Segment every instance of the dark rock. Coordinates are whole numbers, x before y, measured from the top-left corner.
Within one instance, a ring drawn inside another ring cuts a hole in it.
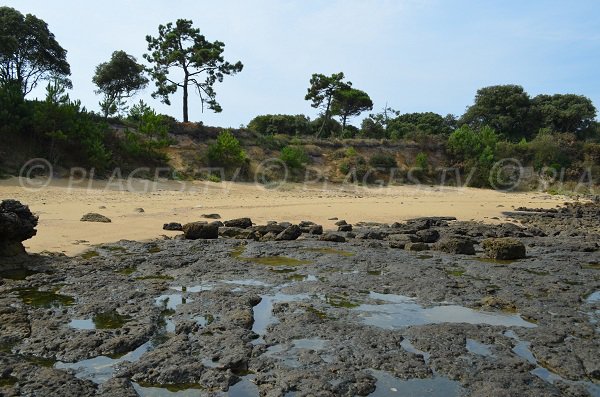
[[[286,229],[276,236],[275,240],[278,241],[289,241],[298,239],[302,234],[302,232],[299,226],[295,225],[292,225],[286,228]]]
[[[340,232],[349,232],[353,230],[353,229],[352,225],[349,224],[339,225],[338,230]]]
[[[239,228],[235,227],[219,227],[218,232],[221,237],[232,238],[234,238],[245,232],[247,233],[250,232],[246,229]]]
[[[292,223],[288,222],[279,222],[278,225],[284,228],[284,229],[289,227],[292,226]]]
[[[183,229],[181,224],[176,222],[171,222],[163,225],[163,230],[176,231],[182,231]]]
[[[371,230],[366,232],[358,234],[356,237],[358,239],[366,239],[379,240],[383,240],[384,236],[384,234],[380,232]]]
[[[418,252],[421,251],[425,251],[430,249],[428,245],[422,242],[418,242],[414,243],[406,243],[404,247],[405,250]]]
[[[221,219],[221,216],[219,214],[213,213],[211,214],[202,214],[202,217],[208,219]]]
[[[214,222],[210,222],[209,225],[213,225],[219,227],[224,227],[224,223],[220,221],[212,221]]]
[[[308,233],[314,235],[322,235],[323,233],[323,226],[321,225],[313,225],[309,227]]]
[[[259,241],[272,241],[276,239],[277,236],[278,235],[272,232],[269,232],[261,236]]]
[[[334,223],[336,224],[334,225],[338,226],[347,225],[347,222],[344,220],[340,220]]]
[[[230,227],[248,228],[252,227],[252,222],[250,218],[237,218],[239,219],[234,219],[223,222],[225,226]]]
[[[35,228],[38,222],[38,217],[33,215],[27,206],[15,200],[3,200],[0,204],[0,256],[15,256],[25,252],[24,248],[21,242],[35,236],[37,232]]]
[[[143,213],[146,211],[142,208],[137,208],[136,207],[135,212],[141,213]]]
[[[489,239],[483,240],[482,245],[485,251],[486,256],[493,259],[506,260],[522,259],[526,257],[526,249],[524,244],[520,241],[514,238],[499,238],[493,239]]]
[[[275,223],[270,224],[253,227],[255,228],[252,229],[262,236],[268,233],[272,233],[276,235],[277,235],[285,230],[285,227],[279,224]]]
[[[301,221],[299,224],[299,225],[301,228],[305,227],[309,227],[315,225],[315,223],[311,221]]]
[[[423,230],[417,231],[416,235],[424,242],[427,243],[434,243],[439,240],[440,236],[439,232],[437,230],[433,229],[426,229],[428,230]]]
[[[347,240],[342,236],[337,234],[331,233],[326,233],[319,238],[319,240],[323,241],[336,242],[344,242]]]
[[[85,222],[91,222],[110,223],[111,219],[103,215],[96,213],[90,213],[83,215],[80,221]]]
[[[434,246],[434,250],[435,249],[442,252],[454,254],[474,255],[475,253],[474,245],[473,241],[467,238],[453,237],[445,237],[437,242]]]
[[[389,234],[385,239],[389,241],[394,241],[407,243],[410,242],[421,242],[422,240],[417,235],[413,234]]]
[[[194,222],[183,225],[183,230],[185,238],[189,240],[204,239],[217,239],[219,234],[218,235],[219,228],[214,225],[210,225],[204,222]]]

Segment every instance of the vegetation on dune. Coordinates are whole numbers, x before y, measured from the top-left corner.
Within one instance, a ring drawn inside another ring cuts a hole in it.
[[[491,186],[490,174],[498,160],[512,159],[544,175],[558,175],[576,181],[584,170],[600,171],[600,125],[596,120],[596,109],[589,97],[573,94],[543,94],[532,97],[519,85],[499,85],[480,88],[463,115],[442,115],[432,112],[403,113],[389,106],[368,115],[356,126],[349,124],[351,119],[373,109],[373,102],[367,93],[354,87],[342,72],[327,75],[316,73],[311,76],[305,98],[319,113],[314,119],[302,114],[268,114],[255,116],[246,127],[234,130],[189,123],[188,95],[191,87],[200,96],[202,107],[221,112],[214,87],[227,76],[239,73],[243,67],[241,62],[229,63],[223,56],[225,44],[219,41],[210,42],[186,18],[159,26],[157,37],[146,36],[148,51],[143,57],[148,65],[139,64],[135,57],[123,51],[115,51],[109,60],[97,65],[93,80],[102,99],[100,103],[101,115],[90,111],[67,93],[71,86],[67,51],[62,48],[44,21],[32,15],[25,15],[10,7],[0,8],[0,173],[14,173],[29,157],[47,158],[54,166],[93,168],[96,176],[106,175],[111,167],[134,168],[169,164],[165,149],[183,134],[200,144],[196,157],[202,166],[223,167],[229,172],[212,178],[230,177],[230,170],[241,168],[247,172],[266,156],[279,159],[292,171],[292,177],[298,177],[310,162],[323,165],[323,158],[331,162],[333,172],[353,180],[370,181],[375,173],[413,167],[419,175],[432,179],[438,166],[454,168],[466,175],[470,186]],[[152,96],[169,105],[171,96],[181,89],[183,93],[183,124],[170,116],[158,114],[142,100],[129,108],[128,101],[151,81],[156,85]],[[26,96],[43,81],[47,85],[44,100],[30,99]],[[185,171],[185,176],[192,177],[199,173]]]

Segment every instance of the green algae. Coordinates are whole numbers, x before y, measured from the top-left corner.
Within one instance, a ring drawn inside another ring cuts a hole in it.
[[[351,301],[345,297],[338,295],[326,295],[325,298],[326,303],[333,307],[340,308],[346,308],[351,309],[360,306],[360,304]]]
[[[456,277],[460,277],[464,275],[466,271],[467,270],[460,268],[457,268],[453,269],[445,269],[445,271],[448,275]]]
[[[126,267],[115,271],[118,273],[124,275],[130,275],[137,271],[137,267]]]
[[[131,317],[124,315],[119,314],[116,310],[111,310],[111,311],[99,313],[93,316],[92,320],[97,330],[98,329],[115,329],[122,328],[127,322],[131,320]]]
[[[79,256],[84,259],[92,259],[92,258],[100,256],[100,255],[97,251],[93,250],[92,250],[84,252]]]
[[[58,294],[54,291],[40,291],[34,288],[25,288],[16,290],[19,296],[25,304],[38,307],[53,308],[65,306],[71,306],[75,303],[75,299],[70,296]]]

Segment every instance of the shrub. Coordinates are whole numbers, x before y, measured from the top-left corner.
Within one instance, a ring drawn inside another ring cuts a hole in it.
[[[388,154],[383,153],[379,153],[374,155],[370,158],[369,163],[372,167],[379,168],[389,169],[397,167],[397,163],[395,157]]]
[[[311,133],[311,127],[309,118],[303,115],[279,115],[264,115],[258,116],[249,122],[248,129],[259,134],[264,135],[284,134],[289,135],[307,135]]]
[[[303,148],[296,146],[285,146],[281,151],[280,158],[289,168],[294,169],[302,169],[309,159]]]
[[[243,165],[246,161],[246,152],[243,150],[239,141],[229,130],[224,130],[219,134],[215,143],[210,145],[209,146],[207,155],[210,163],[213,166],[234,167]]]
[[[423,171],[424,172],[428,172],[429,168],[429,165],[428,158],[427,154],[423,152],[419,152],[415,158],[415,167]]]
[[[452,133],[448,140],[448,150],[456,161],[457,159],[467,173],[473,172],[470,185],[480,187],[489,186],[489,176],[494,163],[498,136],[492,128],[485,126],[478,131],[471,129],[468,125],[464,125]]]

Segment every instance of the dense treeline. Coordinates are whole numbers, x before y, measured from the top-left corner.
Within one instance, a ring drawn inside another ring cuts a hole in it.
[[[211,131],[211,141],[205,163],[216,166],[247,167],[249,161],[235,133],[200,125],[199,130],[189,123],[188,92],[191,87],[200,96],[202,107],[219,113],[222,109],[216,98],[215,85],[228,75],[235,75],[243,70],[242,62],[229,63],[223,58],[224,42],[209,42],[190,21],[182,19],[159,26],[157,37],[147,36],[148,53],[142,55],[148,65],[139,64],[135,57],[119,50],[113,52],[111,58],[97,65],[92,80],[102,98],[99,104],[102,113],[89,112],[79,101],[70,98],[68,91],[72,87],[67,52],[60,46],[44,21],[32,15],[24,15],[12,8],[0,7],[0,172],[9,156],[13,159],[12,170],[30,157],[44,157],[57,166],[95,168],[98,176],[112,167],[149,166],[168,163],[163,149],[171,143],[170,134],[188,131]],[[500,85],[481,88],[463,115],[442,115],[431,112],[403,113],[386,105],[383,110],[370,114],[354,127],[349,121],[375,107],[367,92],[357,89],[341,72],[330,75],[312,74],[304,99],[320,113],[314,120],[302,114],[290,115],[275,114],[261,115],[249,121],[245,131],[254,134],[262,145],[281,152],[280,159],[293,170],[301,170],[310,160],[299,143],[279,145],[274,136],[311,137],[311,141],[330,139],[378,139],[383,143],[400,140],[441,144],[445,151],[446,164],[472,174],[471,185],[489,186],[488,174],[497,160],[513,158],[542,172],[560,172],[574,178],[585,168],[598,167],[600,158],[600,126],[596,119],[596,109],[589,98],[573,94],[558,94],[531,96],[519,85]],[[157,89],[151,95],[170,105],[170,97],[180,90],[183,96],[183,123],[177,123],[172,117],[158,114],[142,101],[130,107],[128,101],[152,81]],[[341,172],[359,169],[366,174],[368,166],[386,169],[394,168],[398,163],[387,154],[375,154],[368,160],[348,150],[340,167]],[[414,165],[422,169],[420,175],[425,177],[433,172],[426,153],[419,153]],[[32,100],[25,97],[41,82],[47,83],[45,100]],[[175,80],[171,73],[183,74],[183,80]]]

